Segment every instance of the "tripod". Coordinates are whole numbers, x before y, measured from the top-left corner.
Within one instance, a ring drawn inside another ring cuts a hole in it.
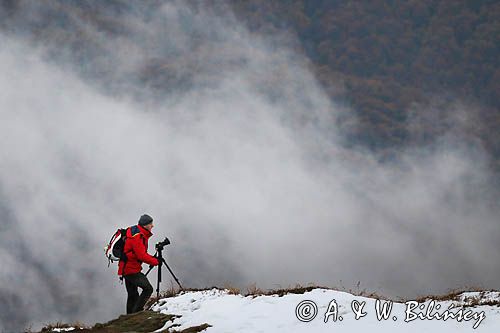
[[[156,290],[157,294],[157,298],[159,298],[160,286],[160,285],[162,278],[162,265],[165,265],[181,289],[183,289],[179,281],[165,260],[162,255],[163,247],[164,246],[158,246],[157,244],[157,252],[155,253],[155,257],[157,258],[159,262],[158,269],[157,288]],[[155,266],[150,266],[149,270],[145,273],[146,277],[149,273],[154,267]]]

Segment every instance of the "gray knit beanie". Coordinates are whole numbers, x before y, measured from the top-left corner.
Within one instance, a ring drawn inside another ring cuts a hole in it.
[[[145,214],[140,217],[138,224],[142,226],[147,225],[153,222],[153,218],[150,216],[146,214]]]

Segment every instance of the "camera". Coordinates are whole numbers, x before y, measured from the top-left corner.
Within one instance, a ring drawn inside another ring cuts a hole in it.
[[[181,289],[182,289],[182,287],[179,281],[172,271],[163,257],[163,256],[162,252],[165,246],[170,244],[170,240],[166,237],[163,241],[158,242],[155,246],[157,252],[154,257],[158,260],[158,270],[157,287],[156,292],[157,290],[157,296],[159,299],[160,291],[160,285],[162,278],[162,265],[165,265]],[[146,275],[156,266],[154,265],[150,265],[149,269]]]
[[[156,250],[158,251],[162,251],[165,246],[170,244],[170,242],[168,238],[166,236],[165,239],[163,241],[159,242],[155,245]]]

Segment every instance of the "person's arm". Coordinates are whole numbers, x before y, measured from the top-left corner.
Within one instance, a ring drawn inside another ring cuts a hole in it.
[[[159,265],[159,263],[158,259],[152,256],[147,253],[147,250],[143,242],[142,236],[138,235],[133,238],[132,247],[133,250],[138,260],[154,266]]]

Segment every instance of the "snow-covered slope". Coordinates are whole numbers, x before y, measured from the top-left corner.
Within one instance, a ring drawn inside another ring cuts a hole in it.
[[[459,295],[452,301],[443,301],[427,300],[421,303],[414,301],[403,303],[392,302],[357,296],[344,292],[317,288],[302,294],[289,294],[282,296],[260,296],[248,297],[230,294],[229,291],[216,289],[183,293],[175,297],[162,299],[153,306],[153,310],[181,316],[166,324],[164,328],[174,326],[176,331],[206,323],[212,326],[205,331],[210,332],[236,332],[240,333],[273,332],[385,332],[500,332],[500,308],[497,304],[500,300],[500,292],[470,292]],[[387,319],[379,318],[377,314],[383,312],[384,306],[387,311]]]

